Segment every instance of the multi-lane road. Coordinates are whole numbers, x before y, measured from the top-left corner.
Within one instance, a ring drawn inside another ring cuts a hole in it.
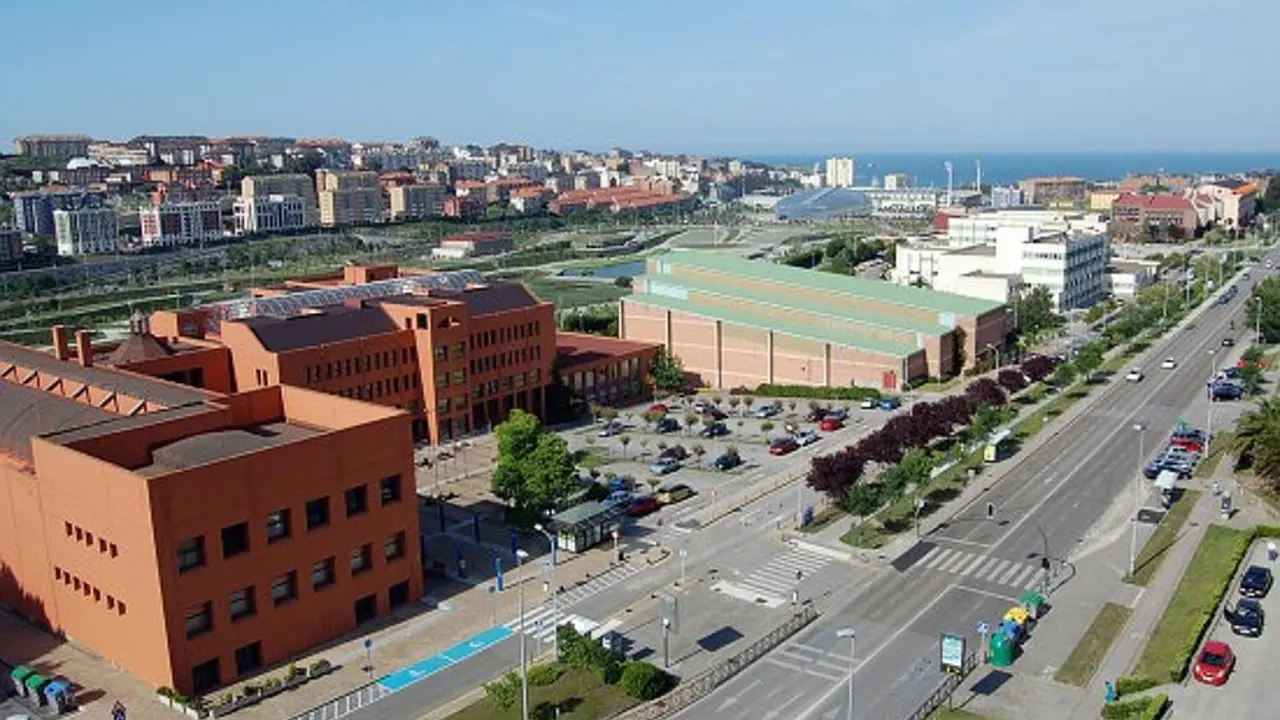
[[[1133,384],[1117,378],[1094,391],[1100,395],[1035,450],[1012,460],[1018,463],[980,498],[929,535],[872,580],[860,575],[843,595],[849,599],[826,609],[822,618],[678,717],[748,720],[834,720],[847,714],[847,668],[854,667],[858,718],[907,718],[944,679],[938,666],[939,638],[945,632],[971,636],[980,621],[993,622],[1037,580],[1046,545],[1056,579],[1069,576],[1070,557],[1112,505],[1137,494],[1140,438],[1153,455],[1171,427],[1205,391],[1206,376],[1223,356],[1222,338],[1242,339],[1251,331],[1242,320],[1248,283],[1242,283],[1241,294],[1227,306],[1211,304],[1188,324],[1155,344],[1145,355],[1146,379]],[[1178,367],[1168,372],[1157,368],[1164,357],[1178,358]],[[855,640],[836,636],[840,629],[853,630]],[[995,519],[988,519],[988,502],[995,505]],[[1184,418],[1201,426],[1206,418]]]

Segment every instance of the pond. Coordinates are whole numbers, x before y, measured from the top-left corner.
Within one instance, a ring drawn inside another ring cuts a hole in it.
[[[566,277],[578,277],[587,276],[605,278],[634,277],[645,273],[645,260],[634,260],[588,269],[571,269],[563,270],[560,275]]]

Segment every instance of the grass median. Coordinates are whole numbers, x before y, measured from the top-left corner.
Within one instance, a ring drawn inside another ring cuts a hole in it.
[[[549,686],[529,686],[529,711],[535,717],[555,717],[564,720],[591,720],[612,716],[636,705],[639,701],[628,697],[619,687],[603,683],[597,670],[568,669]],[[486,698],[450,715],[447,720],[518,720],[522,715],[519,701],[507,707],[499,707]]]
[[[1133,585],[1146,586],[1158,571],[1167,553],[1177,540],[1180,533],[1188,518],[1201,496],[1201,491],[1186,490],[1169,510],[1141,550],[1136,559],[1134,572],[1124,577],[1125,582]]]
[[[1218,604],[1227,590],[1237,567],[1252,541],[1253,532],[1214,524],[1209,526],[1169,603],[1149,638],[1135,669],[1134,675],[1164,682],[1180,682],[1207,626],[1216,614]]]
[[[1055,681],[1084,688],[1088,684],[1105,658],[1112,644],[1122,631],[1131,613],[1131,608],[1107,601],[1102,607],[1091,624],[1055,675]]]
[[[1234,433],[1227,431],[1220,431],[1211,437],[1208,450],[1205,457],[1197,464],[1194,470],[1194,476],[1200,478],[1212,478],[1219,464],[1234,441]]]
[[[990,716],[984,715],[961,709],[949,709],[943,708],[936,711],[928,717],[928,720],[993,720]]]

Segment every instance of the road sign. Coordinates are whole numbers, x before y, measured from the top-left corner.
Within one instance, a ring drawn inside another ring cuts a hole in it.
[[[367,652],[372,649],[373,643],[372,639],[366,638],[363,644]]]
[[[963,673],[965,662],[966,639],[962,636],[943,633],[940,639],[940,665],[944,670],[952,672]]]

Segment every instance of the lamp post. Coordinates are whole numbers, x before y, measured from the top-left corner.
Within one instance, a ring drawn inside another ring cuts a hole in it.
[[[1204,449],[1207,456],[1209,450],[1208,446],[1212,439],[1212,413],[1214,397],[1211,386],[1209,394],[1209,403],[1206,415],[1206,445]],[[1208,352],[1210,369],[1209,380],[1211,384],[1215,375],[1214,368],[1214,363],[1216,350],[1209,350]]]
[[[549,573],[553,623],[558,623],[559,618],[558,605],[558,588],[555,577],[556,565],[556,544],[554,536],[546,530],[542,524],[535,524],[534,528],[546,538],[549,544]],[[554,658],[559,659],[558,632],[554,632],[553,637]]]
[[[850,655],[848,675],[847,720],[853,720],[854,716],[854,680],[856,649],[856,634],[853,628],[848,627],[837,630],[836,635],[840,638],[848,638],[850,642]]]
[[[1141,500],[1141,487],[1142,465],[1145,455],[1145,425],[1137,423],[1132,428],[1139,433],[1138,472],[1138,491],[1135,495],[1135,506],[1133,515],[1131,519],[1131,540],[1129,556],[1129,575],[1131,576],[1135,573],[1136,567],[1138,514]]]
[[[524,574],[522,568],[524,560],[528,558],[528,553],[522,549],[516,549],[518,575],[517,579],[518,587],[518,612],[521,692],[521,714],[522,720],[529,720],[529,704],[527,670],[527,661],[523,588]]]

